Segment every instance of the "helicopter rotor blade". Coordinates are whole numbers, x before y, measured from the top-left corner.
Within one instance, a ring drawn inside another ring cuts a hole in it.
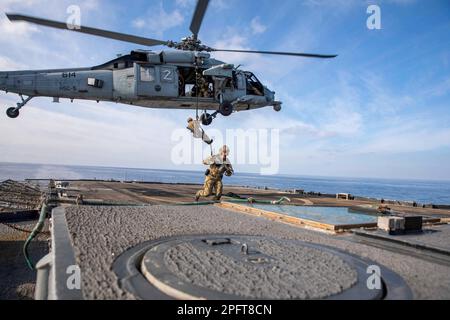
[[[319,58],[326,59],[335,58],[338,56],[336,55],[329,55],[317,54],[301,53],[285,52],[263,51],[242,50],[222,49],[217,49],[211,48],[211,51],[218,52],[225,52],[242,53],[246,53],[265,54],[274,55],[295,56],[300,57],[315,58]]]
[[[190,29],[194,37],[194,38],[198,39],[198,34],[208,6],[209,2],[209,0],[198,0],[193,17],[190,27]]]
[[[75,26],[74,25],[72,29],[69,24],[50,20],[34,17],[17,14],[6,14],[9,20],[13,22],[21,21],[44,26],[54,28],[78,32],[91,35],[112,39],[127,42],[146,46],[167,45],[167,41],[158,40],[125,34],[104,30],[98,29],[82,26]]]

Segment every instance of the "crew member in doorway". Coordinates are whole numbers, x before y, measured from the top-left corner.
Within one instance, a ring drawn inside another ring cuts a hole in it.
[[[229,177],[233,175],[234,171],[232,166],[228,158],[230,151],[228,147],[225,145],[220,149],[219,154],[211,156],[203,161],[203,165],[209,165],[209,169],[205,173],[206,177],[203,189],[197,192],[195,199],[197,201],[202,197],[208,197],[213,194],[213,190],[215,195],[214,200],[220,201],[223,191],[223,185],[222,180],[224,174]]]
[[[197,74],[196,75],[196,84],[192,89],[191,97],[192,96],[193,97],[197,96],[206,98],[211,97],[211,93],[209,84],[203,76],[199,73]]]

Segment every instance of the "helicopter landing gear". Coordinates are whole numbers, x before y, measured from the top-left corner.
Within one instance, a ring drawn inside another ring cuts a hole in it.
[[[17,107],[12,107],[7,109],[6,113],[8,117],[14,119],[18,117],[20,113],[19,110],[27,104],[33,97],[31,96],[27,97],[29,98],[24,99],[22,95],[19,95],[22,101],[22,102],[17,103]]]
[[[226,117],[230,116],[233,113],[234,109],[232,103],[228,102],[224,102],[220,104],[219,110],[215,112],[212,114],[207,113],[206,111],[200,116],[200,120],[204,126],[209,126],[217,116],[219,114]]]
[[[18,117],[19,115],[19,110],[13,107],[7,109],[6,113],[9,118],[14,119]]]
[[[224,102],[220,105],[219,109],[219,113],[224,116],[226,117],[230,116],[233,112],[234,110],[233,105],[229,102]]]
[[[201,121],[204,126],[208,126],[211,125],[212,121],[216,117],[210,114],[205,112],[200,117],[200,119]]]

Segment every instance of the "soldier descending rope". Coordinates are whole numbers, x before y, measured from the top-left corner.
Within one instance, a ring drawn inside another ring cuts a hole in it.
[[[219,154],[211,156],[203,161],[203,165],[209,165],[209,169],[205,173],[206,177],[203,189],[197,192],[195,199],[197,201],[202,197],[208,197],[213,194],[213,189],[215,194],[214,199],[218,201],[221,199],[223,191],[223,185],[222,180],[224,174],[229,177],[233,175],[234,171],[232,166],[228,158],[230,151],[228,147],[225,145],[220,149]]]
[[[194,138],[202,139],[205,143],[209,145],[211,149],[211,156],[203,161],[204,165],[209,165],[209,169],[205,173],[206,176],[203,189],[196,193],[195,200],[198,201],[202,197],[208,197],[214,193],[215,195],[215,200],[219,201],[221,199],[223,191],[223,182],[222,184],[223,175],[230,176],[234,174],[233,168],[228,158],[230,152],[229,148],[225,145],[220,149],[219,154],[213,156],[213,151],[212,146],[213,140],[209,138],[201,126],[198,117],[198,111],[196,121],[191,118],[188,119],[188,124],[187,129],[193,134]]]
[[[206,144],[211,145],[213,142],[213,140],[209,138],[201,126],[199,120],[193,120],[192,118],[188,118],[188,124],[187,129],[193,134],[194,138],[198,138],[203,140]]]

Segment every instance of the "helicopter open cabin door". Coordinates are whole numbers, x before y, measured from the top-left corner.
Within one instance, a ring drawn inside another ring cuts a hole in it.
[[[165,66],[147,64],[135,64],[135,72],[137,79],[137,95],[144,97],[178,97],[178,74],[176,66],[171,66],[163,65]]]

